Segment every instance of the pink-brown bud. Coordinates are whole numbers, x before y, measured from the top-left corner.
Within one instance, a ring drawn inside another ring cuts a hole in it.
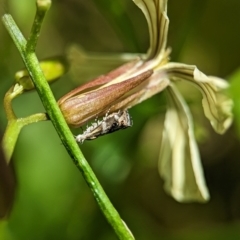
[[[102,76],[86,84],[81,86],[62,97],[58,102],[60,108],[64,116],[66,121],[70,126],[75,127],[79,127],[88,121],[98,116],[99,117],[103,115],[108,111],[112,112],[111,107],[115,104],[119,102],[124,100],[124,97],[129,97],[128,92],[135,88],[145,81],[153,74],[153,70],[148,70],[128,79],[116,83],[110,84],[113,79],[115,79],[117,72],[120,76],[123,69],[122,68],[120,73],[118,69],[104,76]],[[105,87],[103,85],[109,83]],[[113,109],[116,111],[120,109]]]

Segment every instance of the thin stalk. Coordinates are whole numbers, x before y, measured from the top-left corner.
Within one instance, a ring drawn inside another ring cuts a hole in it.
[[[74,163],[81,172],[101,210],[107,220],[112,227],[119,238],[120,239],[127,239],[132,240],[134,238],[130,231],[120,217],[120,216],[111,203],[89,165],[79,148],[58,106],[47,82],[39,65],[38,59],[33,51],[34,47],[29,46],[35,46],[35,43],[39,35],[40,27],[39,27],[41,23],[36,21],[43,21],[42,17],[36,17],[33,25],[32,32],[35,36],[29,38],[31,39],[35,39],[33,44],[28,45],[26,41],[12,18],[8,13],[3,16],[3,22],[18,49],[28,71],[35,85],[37,91],[45,109],[68,153],[72,158]],[[27,44],[29,48],[25,48]],[[35,30],[35,24],[37,30]]]
[[[23,127],[32,123],[36,123],[36,122],[48,120],[48,119],[45,113],[39,113],[24,118],[12,119],[8,121],[8,124],[3,137],[2,141],[2,145],[5,156],[5,157],[7,164],[9,164],[20,132]]]
[[[30,36],[27,42],[26,51],[29,52],[34,52],[36,47],[37,43],[39,37],[42,24],[42,23],[47,12],[51,5],[51,0],[37,0],[37,10],[34,21],[31,31]]]

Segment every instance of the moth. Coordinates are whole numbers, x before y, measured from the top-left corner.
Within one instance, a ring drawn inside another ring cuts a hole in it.
[[[80,143],[82,143],[86,140],[92,140],[104,135],[123,129],[127,128],[132,126],[132,121],[130,116],[127,110],[119,110],[118,112],[114,112],[108,115],[108,112],[103,119],[99,121],[93,122],[91,126],[87,127],[87,128],[83,133],[76,136],[75,137],[76,141]]]

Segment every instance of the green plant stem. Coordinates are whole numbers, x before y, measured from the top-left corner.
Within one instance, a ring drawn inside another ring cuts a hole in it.
[[[13,40],[18,49],[28,71],[35,85],[36,89],[49,117],[51,120],[60,138],[69,154],[72,158],[75,164],[81,172],[84,178],[92,192],[102,212],[111,226],[112,226],[119,239],[134,239],[131,233],[111,203],[93,172],[88,163],[85,159],[76,142],[70,130],[65,121],[57,104],[46,80],[41,69],[37,58],[34,52],[30,51],[26,51],[26,41],[12,18],[8,13],[3,16],[3,21],[5,26]],[[34,24],[38,24],[35,20]],[[36,33],[33,29],[32,32]],[[28,50],[33,49],[29,48]]]
[[[32,123],[36,123],[36,122],[48,120],[48,119],[45,113],[39,113],[24,118],[12,119],[8,121],[8,124],[3,137],[2,144],[3,149],[7,163],[8,164],[9,164],[18,138],[20,132],[23,127]]]
[[[8,124],[3,137],[2,144],[3,151],[5,155],[5,157],[7,164],[9,164],[16,144],[17,139],[22,128],[27,125],[33,123],[45,120],[48,120],[46,114],[44,113],[35,114],[24,118],[17,118],[13,110],[12,105],[12,100],[23,93],[23,87],[17,83],[11,87],[7,92],[5,95],[4,100],[4,109],[8,120]]]
[[[21,128],[20,124],[16,121],[18,120],[10,120],[4,133],[4,135],[2,141],[2,146],[5,157],[7,164],[9,164],[15,147]]]
[[[5,95],[4,100],[4,108],[8,121],[14,120],[17,119],[17,118],[12,108],[12,99],[16,96],[18,95],[18,92],[15,96],[14,86],[12,86],[7,92]],[[23,92],[22,91],[22,89],[18,88],[20,89],[19,93]]]
[[[49,0],[37,0],[37,10],[34,21],[31,31],[30,36],[27,42],[26,51],[29,52],[34,52],[36,47],[37,43],[39,37],[42,24],[43,21],[47,11],[50,7],[51,5],[51,1]]]

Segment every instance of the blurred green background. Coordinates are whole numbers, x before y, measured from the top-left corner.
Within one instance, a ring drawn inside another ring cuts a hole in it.
[[[206,74],[219,76],[233,82],[229,92],[235,101],[235,122],[229,131],[223,136],[216,135],[203,115],[200,97],[195,94],[195,90],[186,85],[182,86],[182,91],[192,110],[207,183],[211,194],[211,200],[205,204],[180,204],[165,194],[162,187],[163,183],[158,174],[157,165],[165,107],[164,92],[130,110],[134,124],[132,128],[111,134],[93,141],[86,142],[80,146],[110,199],[137,239],[185,240],[240,239],[240,153],[239,148],[240,102],[239,98],[240,86],[240,33],[240,0],[185,0],[177,1],[169,0],[168,11],[170,26],[168,44],[172,49],[171,60],[195,65]],[[0,223],[0,240],[53,240],[91,240],[95,239],[104,240],[117,238],[99,210],[92,194],[68,155],[50,122],[43,122],[25,127],[19,136],[12,162],[13,171],[16,178],[16,190],[14,203],[10,215]],[[146,22],[142,13],[130,0],[55,0],[45,20],[37,49],[39,59],[66,54],[68,48],[73,44],[79,45],[87,51],[98,52],[146,52],[148,45],[148,31]],[[15,72],[24,67],[17,50],[1,23],[0,32],[0,59],[1,99],[13,83]],[[29,33],[35,12],[35,0],[7,0],[0,8],[1,15],[7,8],[26,37]],[[19,117],[44,111],[36,92],[30,92],[14,100],[14,108]],[[85,74],[73,79],[71,73],[67,74],[51,86],[57,99],[74,87],[90,79],[95,73],[88,64],[89,76]],[[3,134],[7,121],[2,106],[0,113],[0,129]],[[82,63],[74,62],[80,69]],[[83,132],[80,128],[73,133]]]

